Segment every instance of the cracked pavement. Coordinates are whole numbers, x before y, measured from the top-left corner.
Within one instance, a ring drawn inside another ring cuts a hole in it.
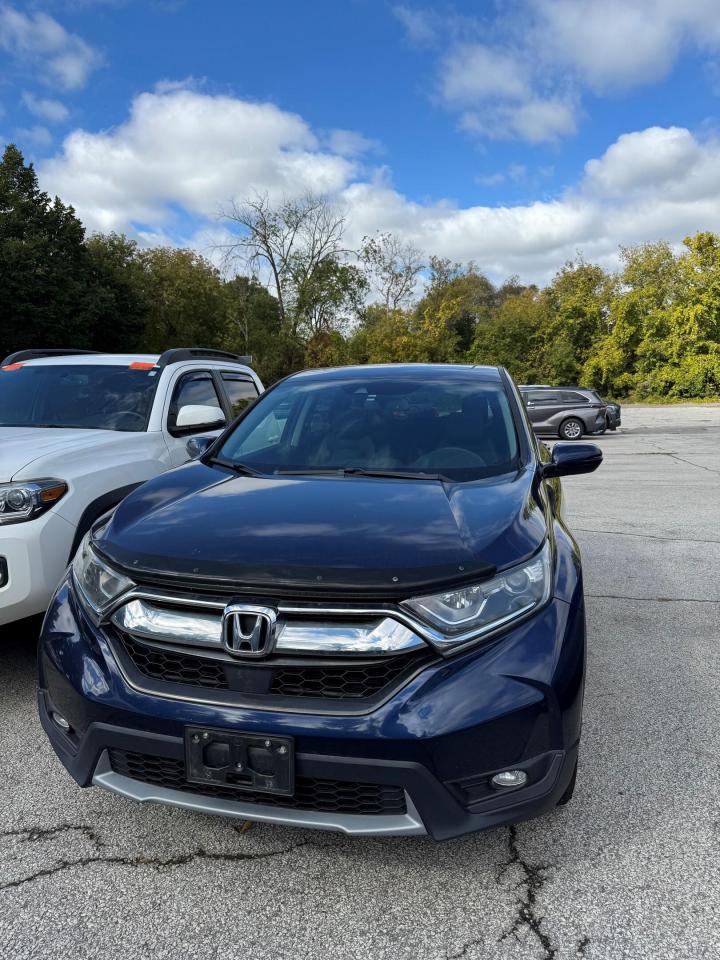
[[[249,958],[391,958],[395,960],[519,960],[717,958],[720,954],[720,748],[720,405],[624,409],[624,431],[598,438],[607,459],[597,473],[564,481],[568,517],[583,549],[587,596],[589,664],[583,743],[575,798],[568,806],[538,820],[440,844],[424,839],[365,839],[229,821],[127,801],[95,789],[79,791],[55,759],[35,717],[33,632],[7,629],[0,634],[0,956],[9,960],[32,958]]]

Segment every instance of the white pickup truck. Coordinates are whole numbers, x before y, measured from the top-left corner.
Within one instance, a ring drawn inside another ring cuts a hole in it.
[[[247,357],[207,349],[177,348],[159,355],[121,355],[58,350],[27,350],[12,354],[0,366],[0,626],[44,611],[80,540],[93,522],[143,482],[190,459],[186,444],[195,434],[216,434],[264,390]]]

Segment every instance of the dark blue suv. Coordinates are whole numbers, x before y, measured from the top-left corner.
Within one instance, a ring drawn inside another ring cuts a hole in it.
[[[571,797],[577,764],[585,662],[584,606],[579,551],[561,516],[560,475],[593,471],[603,458],[592,444],[556,444],[552,454],[534,438],[516,387],[503,369],[454,365],[400,365],[347,368],[298,373],[265,392],[217,441],[191,441],[200,458],[143,485],[89,532],[48,611],[39,644],[39,706],[42,723],[59,757],[80,786],[97,785],[131,798],[256,820],[366,834],[429,834],[438,839],[538,815]]]

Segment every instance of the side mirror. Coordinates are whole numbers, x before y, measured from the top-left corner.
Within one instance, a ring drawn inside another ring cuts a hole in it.
[[[549,478],[581,474],[593,472],[601,463],[603,459],[602,451],[595,444],[572,442],[557,442],[552,449],[552,459],[542,465],[542,478]]]
[[[207,436],[201,435],[189,439],[186,444],[186,451],[191,459],[198,459],[209,448],[216,438],[213,436]]]
[[[220,407],[208,405],[185,405],[178,410],[175,426],[178,430],[209,428],[224,426],[226,420],[225,415]]]

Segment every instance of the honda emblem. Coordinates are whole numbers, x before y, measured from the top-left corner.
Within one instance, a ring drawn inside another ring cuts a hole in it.
[[[235,657],[257,659],[269,656],[275,647],[277,614],[273,608],[241,603],[227,605],[223,614],[223,643],[226,650]]]

